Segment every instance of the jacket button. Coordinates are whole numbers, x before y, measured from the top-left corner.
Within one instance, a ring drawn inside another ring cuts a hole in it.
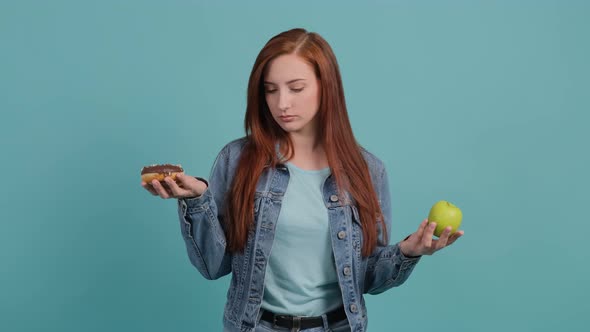
[[[352,313],[356,313],[357,311],[358,310],[356,305],[355,304],[351,304],[350,306],[350,310]]]
[[[349,276],[351,274],[351,270],[350,267],[346,266],[347,267],[344,267],[343,271],[344,275]]]
[[[331,195],[330,200],[333,202],[337,202],[339,199],[337,195]]]
[[[346,232],[344,231],[339,231],[337,235],[338,238],[342,240],[343,239],[346,237]]]

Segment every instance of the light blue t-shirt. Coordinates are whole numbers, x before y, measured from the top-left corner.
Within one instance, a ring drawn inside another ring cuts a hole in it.
[[[330,174],[330,168],[319,170],[303,170],[287,161],[286,165],[290,173],[289,183],[283,199],[276,227],[274,240],[265,276],[265,287],[262,308],[280,314],[307,316],[318,316],[342,306],[342,299],[337,277],[330,239],[328,212],[322,197],[322,187],[326,179]]]

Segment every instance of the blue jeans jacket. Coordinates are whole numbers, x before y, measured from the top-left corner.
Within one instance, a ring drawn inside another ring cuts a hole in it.
[[[217,157],[212,168],[206,191],[198,198],[178,199],[178,208],[181,230],[191,262],[205,278],[212,280],[232,273],[223,320],[225,331],[254,331],[262,302],[266,267],[274,239],[274,232],[284,194],[289,181],[289,173],[286,167],[280,165],[276,168],[266,168],[257,184],[254,207],[255,229],[250,233],[243,253],[233,254],[226,251],[226,236],[221,226],[225,192],[230,188],[240,154],[246,140],[242,137],[225,145]],[[329,216],[331,240],[342,298],[350,326],[352,331],[366,331],[367,315],[363,293],[378,294],[403,283],[408,278],[419,259],[404,256],[397,244],[377,247],[370,257],[361,257],[362,233],[359,213],[347,192],[345,197],[338,197],[334,176],[329,176],[323,186],[323,195]],[[387,173],[382,162],[366,150],[362,149],[388,228],[391,222],[391,207]]]

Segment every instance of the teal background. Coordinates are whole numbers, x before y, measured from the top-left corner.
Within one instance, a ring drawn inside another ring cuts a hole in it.
[[[588,254],[589,118],[590,3],[582,1],[369,1],[362,4],[306,1],[203,4],[195,1],[18,1],[0,1],[0,125],[3,185],[0,191],[0,331],[220,331],[229,277],[207,282],[189,262],[179,230],[175,201],[155,198],[141,188],[139,173],[142,165],[167,162],[183,164],[188,174],[208,177],[216,153],[229,141],[242,135],[248,77],[257,53],[271,36],[295,26],[318,32],[332,45],[340,64],[351,121],[358,141],[384,161],[390,174],[393,210],[393,238],[396,242],[415,230],[434,202],[445,198],[463,209],[465,236],[452,246],[432,256],[423,258],[406,284],[377,296],[368,296],[369,331],[581,331],[589,324],[590,269]]]

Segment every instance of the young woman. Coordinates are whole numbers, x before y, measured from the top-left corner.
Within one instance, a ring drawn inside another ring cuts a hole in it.
[[[377,294],[404,283],[422,255],[429,255],[451,244],[462,235],[463,230],[452,234],[447,228],[438,240],[432,238],[436,224],[423,220],[417,231],[398,243],[390,245],[391,206],[387,172],[382,161],[359,145],[355,139],[349,122],[339,69],[331,47],[320,35],[294,28],[271,38],[258,55],[249,80],[245,124],[246,136],[226,144],[216,158],[209,179],[184,175],[178,176],[179,184],[167,177],[167,188],[156,181],[141,184],[155,196],[178,199],[180,224],[190,260],[206,279],[217,279],[232,272],[223,321],[225,331],[366,331],[367,315],[363,294]]]

